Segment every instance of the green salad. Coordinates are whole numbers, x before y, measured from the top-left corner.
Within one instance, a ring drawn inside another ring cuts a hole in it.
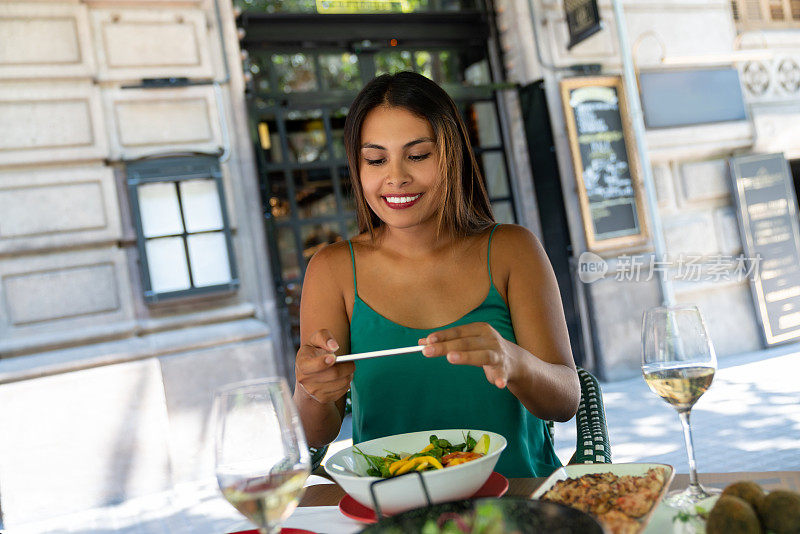
[[[464,442],[453,445],[449,440],[439,438],[435,435],[429,436],[429,444],[417,453],[409,454],[387,451],[386,456],[368,455],[355,446],[353,448],[355,452],[365,458],[368,464],[367,475],[377,477],[387,478],[401,475],[413,471],[422,471],[440,469],[462,464],[484,456],[488,450],[490,442],[490,437],[486,433],[476,440],[469,433],[462,435]]]

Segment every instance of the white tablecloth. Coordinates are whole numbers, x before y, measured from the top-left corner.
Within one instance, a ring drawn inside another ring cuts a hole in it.
[[[298,507],[284,524],[283,527],[290,528],[305,529],[320,534],[350,534],[357,533],[366,525],[345,516],[339,511],[338,506],[315,506],[313,507]],[[321,484],[334,484],[329,479],[311,474],[306,483],[305,487]]]
[[[314,507],[303,507],[297,508],[290,518],[283,525],[284,528],[295,528],[308,530],[320,534],[353,534],[361,531],[366,525],[345,516],[339,511],[338,506],[316,506]]]

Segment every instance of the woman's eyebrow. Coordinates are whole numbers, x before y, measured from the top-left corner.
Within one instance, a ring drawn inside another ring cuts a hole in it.
[[[404,149],[424,142],[434,142],[434,139],[427,137],[423,137],[411,141],[402,146]],[[364,143],[361,148],[369,148],[383,150],[387,149],[383,146],[371,143]]]

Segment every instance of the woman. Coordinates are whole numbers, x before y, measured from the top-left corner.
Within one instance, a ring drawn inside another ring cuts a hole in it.
[[[310,446],[322,446],[334,440],[341,427],[346,392],[352,390],[354,443],[396,433],[445,428],[472,428],[497,432],[509,440],[496,469],[511,477],[546,476],[559,465],[543,420],[568,421],[577,411],[580,390],[554,274],[539,241],[526,229],[513,225],[496,225],[464,125],[452,99],[433,82],[412,72],[374,78],[356,97],[345,123],[345,142],[358,215],[360,234],[350,241],[329,245],[316,254],[308,264],[301,301],[301,344],[296,361],[295,397]],[[335,355],[416,345],[425,344],[424,352],[335,364]]]

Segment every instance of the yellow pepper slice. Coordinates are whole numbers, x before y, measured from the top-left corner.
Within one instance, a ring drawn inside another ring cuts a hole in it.
[[[422,461],[424,461],[428,463],[437,469],[442,469],[443,467],[442,465],[435,457],[431,456],[421,456],[423,457],[419,457],[415,458],[415,460]]]
[[[420,451],[421,452],[427,452],[435,447],[434,446],[432,443],[431,443]]]
[[[406,461],[404,465],[400,466],[394,473],[395,476],[399,476],[408,472],[418,464],[413,460],[417,460],[416,459],[412,459],[412,460]]]
[[[394,476],[398,476],[406,473],[413,469],[421,471],[431,466],[437,469],[442,469],[443,467],[441,463],[434,457],[429,455],[406,460],[397,460],[389,465],[389,473]]]
[[[405,460],[398,460],[389,465],[389,473],[393,475],[397,473],[395,472],[401,467],[407,463],[409,463],[409,461]]]

